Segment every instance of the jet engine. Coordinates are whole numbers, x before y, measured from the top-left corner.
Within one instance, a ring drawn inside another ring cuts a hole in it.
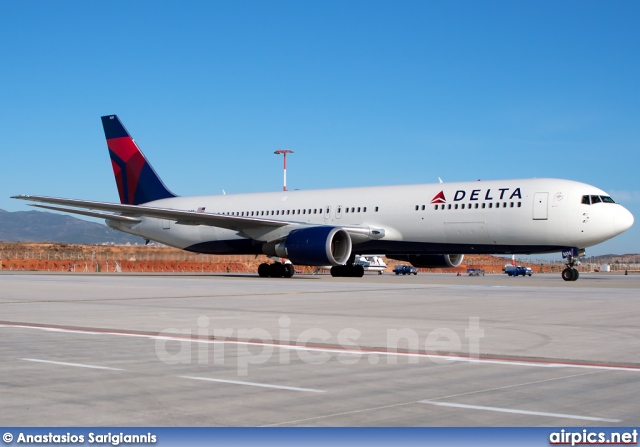
[[[437,254],[422,254],[418,255],[388,255],[389,258],[402,261],[410,262],[415,268],[445,268],[458,267],[462,263],[464,256],[463,254],[459,254],[451,255],[447,254],[443,255]]]
[[[263,244],[263,252],[268,255],[289,259],[294,264],[316,266],[332,266],[345,264],[351,255],[352,245],[350,236],[344,229],[327,226],[318,226],[291,231],[287,237],[279,241]]]

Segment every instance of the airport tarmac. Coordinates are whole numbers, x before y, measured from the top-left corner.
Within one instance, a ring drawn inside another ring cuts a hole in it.
[[[0,272],[0,426],[577,426],[640,425],[636,396],[640,393],[640,276],[612,274],[582,274],[577,282],[563,282],[558,274],[535,274],[530,278],[491,275],[475,278],[445,274],[405,276],[367,274],[364,278],[332,278],[327,275],[297,275],[291,279],[275,279],[244,275],[57,274]]]

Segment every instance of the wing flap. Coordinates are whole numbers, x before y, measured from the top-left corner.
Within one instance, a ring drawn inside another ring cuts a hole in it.
[[[136,224],[141,222],[141,219],[133,217],[119,215],[101,212],[92,211],[78,210],[67,208],[50,206],[46,205],[32,204],[30,206],[57,211],[65,212],[82,215],[90,217],[101,218],[112,220],[129,224]]]

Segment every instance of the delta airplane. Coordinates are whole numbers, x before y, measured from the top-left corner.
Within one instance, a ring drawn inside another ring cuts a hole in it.
[[[561,275],[565,281],[575,281],[578,277],[576,258],[584,255],[586,247],[596,245],[624,232],[633,225],[634,216],[601,189],[575,181],[547,178],[331,189],[183,197],[176,196],[165,186],[116,115],[101,117],[120,198],[120,204],[40,196],[20,195],[12,198],[47,204],[32,206],[105,219],[108,227],[192,252],[211,254],[265,254],[277,262],[260,264],[258,274],[262,277],[292,277],[295,265],[331,266],[331,276],[362,276],[365,269],[354,261],[356,255],[383,254],[392,259],[410,262],[414,267],[459,267],[465,254],[527,254],[561,252],[567,264]]]

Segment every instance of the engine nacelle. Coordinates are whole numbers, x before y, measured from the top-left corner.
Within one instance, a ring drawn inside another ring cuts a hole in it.
[[[393,259],[410,262],[415,268],[451,268],[460,266],[464,258],[464,254],[459,254],[451,255],[447,254],[443,255],[437,254],[422,254],[420,255],[395,255],[387,256]]]
[[[352,250],[352,243],[349,234],[343,229],[327,226],[318,226],[293,231],[284,239],[276,243],[268,243],[263,245],[263,252],[268,255],[286,258],[296,265],[327,266],[343,265],[348,261]]]

